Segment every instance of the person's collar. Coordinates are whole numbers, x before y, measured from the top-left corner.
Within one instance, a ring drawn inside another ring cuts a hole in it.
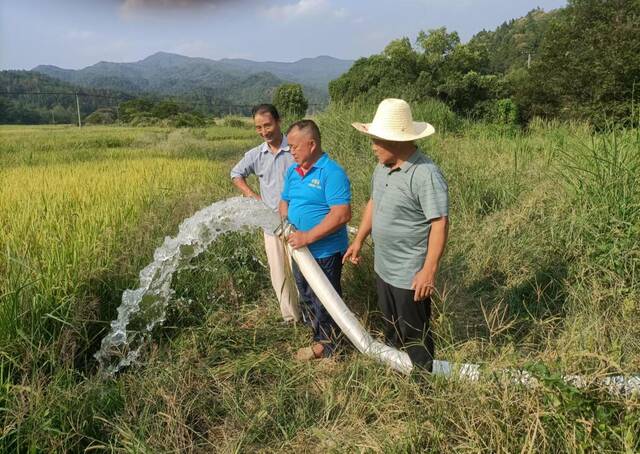
[[[408,172],[410,168],[414,166],[416,161],[419,157],[418,148],[401,164],[397,168],[395,163],[393,164],[381,164],[386,168],[389,173],[391,173],[399,171]]]
[[[311,168],[316,167],[320,168],[324,168],[327,163],[328,157],[328,155],[324,152],[322,152],[322,153],[318,159],[311,167]]]
[[[324,168],[328,160],[328,155],[324,152],[323,151],[321,155],[306,171],[299,165],[297,165],[296,170],[301,176],[304,176],[310,172],[314,168]]]
[[[416,148],[414,152],[399,166],[400,169],[405,172],[405,173],[409,171],[410,168],[414,166],[419,157],[419,150]]]
[[[284,151],[286,152],[290,151],[286,135],[283,134],[282,142],[281,143],[278,152]],[[269,145],[266,141],[262,143],[260,151],[264,153],[272,151]]]

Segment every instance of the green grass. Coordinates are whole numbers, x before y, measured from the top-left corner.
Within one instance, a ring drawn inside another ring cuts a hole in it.
[[[528,131],[464,123],[436,104],[416,107],[415,117],[431,120],[440,132],[419,145],[440,164],[449,182],[451,202],[451,238],[442,264],[433,320],[438,358],[482,364],[487,378],[478,383],[419,376],[403,377],[346,348],[337,359],[304,365],[291,359],[296,349],[310,342],[306,329],[283,327],[270,286],[259,234],[234,234],[226,237],[174,278],[176,296],[167,321],[144,352],[145,363],[107,381],[96,375],[92,355],[115,312],[122,290],[136,285],[137,274],[166,235],[174,234],[180,221],[199,208],[233,194],[227,169],[258,140],[250,129],[222,125],[206,129],[26,127],[0,127],[0,452],[418,452],[635,452],[640,450],[640,403],[637,397],[609,396],[596,381],[607,374],[640,372],[640,194],[636,176],[640,165],[640,140],[638,130],[593,133],[587,126],[534,122]],[[352,179],[356,222],[369,193],[369,179],[375,163],[368,141],[348,124],[372,118],[374,106],[334,107],[319,116],[325,149],[344,165]],[[372,282],[371,248],[366,249],[364,266],[344,270],[345,300],[373,332],[380,328]],[[539,387],[516,386],[490,371],[524,367],[540,379]],[[585,375],[590,385],[580,390],[558,379],[562,374]]]

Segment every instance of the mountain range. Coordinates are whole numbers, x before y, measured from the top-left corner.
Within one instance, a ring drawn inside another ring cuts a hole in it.
[[[162,96],[174,96],[196,100],[217,100],[231,104],[250,104],[269,101],[276,87],[287,82],[294,82],[302,84],[309,103],[324,104],[328,101],[328,83],[347,71],[352,66],[353,61],[324,56],[303,59],[293,62],[259,62],[242,59],[228,59],[214,60],[198,58],[163,52],[159,52],[137,62],[125,63],[101,62],[79,70],[65,69],[49,65],[40,65],[31,70],[82,87],[105,89],[137,95],[150,94]]]

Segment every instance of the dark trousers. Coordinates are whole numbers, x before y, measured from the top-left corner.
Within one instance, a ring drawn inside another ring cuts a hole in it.
[[[432,371],[432,364],[434,356],[434,344],[429,323],[431,312],[431,302],[430,298],[414,303],[414,291],[395,287],[387,283],[376,274],[376,283],[379,307],[385,319],[385,338],[396,346],[406,350],[414,365],[422,368],[428,371]]]
[[[303,321],[312,328],[314,341],[324,344],[324,356],[330,356],[335,349],[339,328],[320,301],[311,288],[294,261],[293,264],[293,272],[297,287],[300,294],[300,305]],[[342,258],[342,253],[337,253],[329,257],[318,259],[316,261],[334,288],[341,297],[342,294],[341,284]]]

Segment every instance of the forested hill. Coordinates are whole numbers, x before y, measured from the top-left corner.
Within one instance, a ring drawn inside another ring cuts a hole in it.
[[[186,97],[193,101],[205,101],[213,99],[230,104],[252,104],[269,100],[276,87],[286,82],[297,82],[303,85],[306,96],[311,103],[324,104],[328,98],[328,82],[348,70],[353,61],[325,57],[309,58],[290,63],[272,62],[256,62],[238,59],[225,59],[217,61],[201,58],[195,58],[174,54],[159,52],[138,62],[130,63],[101,62],[80,70],[71,70],[50,66],[38,66],[32,70],[82,86],[119,90],[138,95],[152,93],[156,95]]]
[[[225,59],[217,61],[160,52],[136,63],[117,63],[101,62],[80,70],[71,70],[50,66],[39,66],[30,71],[0,71],[0,85],[5,95],[0,96],[0,123],[71,123],[76,121],[75,96],[53,95],[18,95],[6,96],[7,92],[56,92],[73,93],[80,91],[93,96],[81,97],[81,110],[83,117],[98,109],[116,106],[117,102],[105,96],[124,98],[141,97],[158,100],[170,98],[203,113],[223,114],[230,112],[246,112],[246,108],[237,107],[271,101],[276,88],[289,81],[302,83],[308,101],[312,104],[324,105],[328,102],[328,82],[347,70],[353,62],[327,57],[309,58],[290,63],[270,62],[257,62],[239,59]]]
[[[444,102],[460,115],[503,123],[524,123],[536,116],[569,120],[587,120],[598,126],[612,121],[628,124],[634,123],[640,82],[640,2],[636,0],[569,0],[566,7],[546,13],[538,8],[522,18],[505,23],[492,32],[482,31],[464,45],[456,32],[441,28],[420,33],[414,43],[408,38],[394,40],[379,54],[357,60],[348,72],[330,83],[331,100],[349,103],[356,100],[375,103],[386,97],[401,97],[416,102],[435,98]]]
[[[505,22],[494,31],[488,31],[484,30],[476,34],[469,42],[470,47],[486,49],[489,73],[505,73],[511,70],[525,67],[531,60],[536,58],[544,36],[552,19],[556,16],[559,10],[546,12],[539,8],[531,11],[525,16]]]
[[[80,106],[82,115],[86,115],[101,107],[114,106],[118,103],[132,97],[124,93],[112,90],[84,88],[33,71],[0,71],[0,123],[22,123],[26,124],[49,123],[74,123],[77,118],[77,110],[75,93],[87,94],[92,96],[80,96]],[[21,94],[36,92],[40,94]]]

